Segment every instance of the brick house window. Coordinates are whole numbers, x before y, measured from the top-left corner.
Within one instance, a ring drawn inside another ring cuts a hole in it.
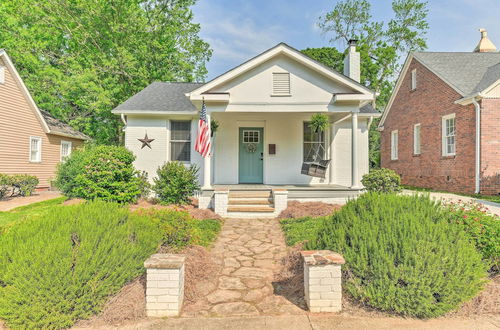
[[[398,158],[398,131],[396,130],[391,132],[391,160],[397,160]]]
[[[455,114],[450,114],[442,117],[442,156],[451,156],[455,155],[456,149],[456,131]]]
[[[413,151],[415,155],[419,155],[421,152],[421,127],[420,123],[414,125],[414,140]]]
[[[412,91],[416,89],[417,87],[417,71],[418,70],[414,69],[411,72],[411,89]]]
[[[170,160],[175,161],[186,162],[190,162],[191,144],[191,121],[171,121],[170,128]]]

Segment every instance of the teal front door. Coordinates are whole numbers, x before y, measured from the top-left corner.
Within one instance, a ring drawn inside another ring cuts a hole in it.
[[[239,128],[239,183],[263,183],[263,140],[263,128]]]

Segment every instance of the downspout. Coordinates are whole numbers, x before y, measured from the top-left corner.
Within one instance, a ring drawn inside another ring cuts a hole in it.
[[[476,99],[472,97],[472,104],[474,104],[476,116],[476,135],[475,140],[476,144],[475,149],[475,193],[478,194],[480,193],[480,158],[481,154],[480,151],[481,143],[480,145],[481,133],[481,117],[480,106]]]
[[[127,125],[127,122],[125,118],[125,115],[122,113],[120,117],[121,117],[121,119],[125,126]]]

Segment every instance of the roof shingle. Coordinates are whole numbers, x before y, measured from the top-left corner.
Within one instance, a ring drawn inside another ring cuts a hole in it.
[[[46,111],[40,109],[42,116],[46,123],[49,128],[51,134],[56,134],[56,135],[60,134],[66,136],[84,140],[90,140],[90,137],[72,128],[71,126],[60,121],[55,118]]]

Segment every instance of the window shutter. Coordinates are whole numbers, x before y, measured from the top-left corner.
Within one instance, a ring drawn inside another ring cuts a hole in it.
[[[273,95],[290,95],[290,77],[289,73],[273,73]]]

